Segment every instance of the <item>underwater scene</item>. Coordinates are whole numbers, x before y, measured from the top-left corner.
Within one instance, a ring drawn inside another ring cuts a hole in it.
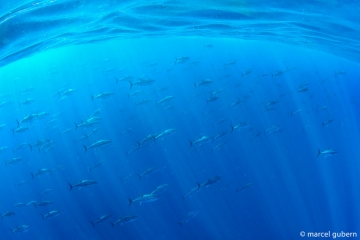
[[[0,240],[15,239],[37,240],[184,239],[269,239],[360,238],[360,179],[358,174],[360,154],[360,22],[358,1],[203,1],[93,1],[47,0],[43,1],[8,1],[0,6],[0,216]]]

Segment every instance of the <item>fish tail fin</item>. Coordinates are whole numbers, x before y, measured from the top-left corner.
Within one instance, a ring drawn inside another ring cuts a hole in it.
[[[321,153],[320,149],[318,147],[318,154],[317,156],[318,158]]]
[[[94,222],[89,222],[91,223],[94,228],[95,226]]]
[[[183,223],[179,222],[178,223],[180,226],[181,228]]]
[[[197,182],[198,188],[196,189],[200,189],[201,185],[201,184]]]
[[[117,84],[118,84],[119,80],[115,77],[116,83]]]
[[[132,89],[133,83],[129,80],[130,85],[130,89]]]
[[[13,231],[10,227],[9,229],[14,235],[14,229]]]
[[[193,143],[193,142],[189,140],[190,144],[190,149],[192,147]]]
[[[110,223],[112,226],[113,229],[115,226],[115,224],[111,222]]]
[[[129,198],[128,197],[129,203],[128,207],[129,206],[133,203],[133,200],[132,200]]]
[[[231,128],[231,134],[234,130],[234,127],[231,125],[230,124]]]
[[[195,82],[194,81],[194,86],[196,89],[196,85],[197,86]]]
[[[16,118],[17,125],[19,128],[20,123]]]
[[[85,155],[87,151],[87,148],[84,144],[83,146],[85,151]]]
[[[73,187],[69,182],[68,184],[70,188],[70,192],[73,188]]]
[[[32,177],[32,181],[34,178],[34,174],[30,173]]]
[[[41,215],[44,221],[45,217],[45,216],[41,214],[40,215]]]
[[[141,143],[139,142],[135,142],[138,144],[138,149],[141,145]]]
[[[36,209],[37,207],[37,206],[34,202],[33,204]]]
[[[140,182],[142,180],[142,176],[138,174],[134,174],[136,175],[140,178]]]
[[[90,95],[92,101],[96,98],[92,95]]]
[[[77,131],[78,126],[75,122],[74,123]]]

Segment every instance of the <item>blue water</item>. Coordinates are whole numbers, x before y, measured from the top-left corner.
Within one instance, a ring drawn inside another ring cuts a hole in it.
[[[4,215],[0,227],[0,239],[296,239],[302,239],[299,233],[325,232],[338,233],[342,231],[360,234],[358,176],[360,152],[358,145],[360,141],[358,19],[355,9],[360,7],[356,1],[339,1],[327,4],[320,1],[310,4],[254,3],[210,2],[207,7],[199,3],[186,5],[175,1],[151,3],[130,1],[99,3],[60,1],[44,1],[22,5],[21,1],[3,4],[0,24],[2,31],[0,82],[0,157],[4,162],[0,168],[0,214]],[[157,201],[129,204],[129,200],[148,194],[163,183],[170,186],[158,195]],[[110,225],[123,216],[138,216],[135,221]],[[88,148],[98,140],[111,140],[104,147]],[[74,186],[82,180],[93,180],[96,184],[86,186]],[[90,224],[106,214],[113,216],[101,223]],[[314,20],[320,20],[308,31],[300,22],[309,25]],[[141,79],[154,80],[147,85],[136,84]],[[42,218],[52,211],[60,211],[58,216]],[[28,231],[11,233],[25,224]],[[325,28],[334,29],[335,24],[339,32],[324,33]],[[138,177],[150,168],[157,168],[155,172]],[[104,92],[112,93],[108,98],[95,97]],[[49,173],[35,175],[40,169],[49,169]],[[93,123],[92,117],[98,122],[84,128],[80,124]],[[177,131],[168,135],[162,133],[170,128]],[[222,177],[216,183],[207,182],[217,176]],[[127,15],[116,25],[120,13]],[[41,201],[51,201],[49,206],[41,206]],[[25,127],[25,132],[16,132],[17,127]],[[21,158],[19,162],[11,164],[10,159]],[[210,140],[197,143],[202,136]],[[34,120],[26,121],[25,116],[33,116]],[[14,216],[5,216],[7,212],[14,212]],[[73,94],[66,94],[69,89],[75,90]],[[210,80],[209,84],[200,84],[204,80]],[[24,207],[13,206],[24,202]],[[42,194],[47,188],[53,191]],[[159,102],[169,96],[174,98]],[[150,135],[149,141],[141,142]]]

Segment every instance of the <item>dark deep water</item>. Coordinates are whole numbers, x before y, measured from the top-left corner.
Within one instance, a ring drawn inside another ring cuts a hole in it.
[[[82,32],[52,24],[51,28],[37,25],[37,30],[20,24],[26,31],[6,31],[2,33],[0,80],[0,158],[4,162],[0,169],[0,214],[4,217],[0,222],[0,239],[239,239],[301,239],[300,233],[327,232],[331,234],[346,232],[355,238],[360,234],[359,181],[358,173],[360,153],[359,108],[359,57],[356,40],[356,14],[333,14],[332,18],[347,19],[342,23],[355,31],[341,36],[355,40],[341,43],[340,35],[327,36],[326,40],[303,44],[295,40],[294,28],[269,39],[257,29],[251,38],[240,33],[239,8],[228,2],[226,14],[211,13],[238,30],[212,27],[202,29],[201,34],[185,31],[178,21],[189,24],[213,21],[198,4],[186,8],[175,2],[164,2],[166,11],[158,5],[140,6],[129,0],[127,8],[133,20],[131,28],[154,24],[151,20],[177,15],[178,24],[173,23],[161,30],[149,29],[117,35],[113,32]],[[20,14],[32,14],[28,22],[47,18],[49,11],[54,11],[53,20],[89,18],[92,8],[112,10],[110,1],[100,7],[79,1],[71,5],[70,1],[44,2],[35,8],[18,8],[18,15],[3,14],[0,26],[19,23]],[[333,5],[323,3],[306,9],[314,13],[332,9],[355,9],[357,2],[338,2]],[[73,34],[61,40],[49,36],[63,33],[65,29]],[[137,216],[134,221],[112,224],[124,216]],[[315,29],[312,34],[296,29],[309,38],[319,39]],[[105,139],[111,142],[98,147],[90,145]],[[65,6],[76,6],[72,15],[67,14]],[[271,23],[280,24],[290,17],[284,16]],[[113,215],[101,223],[95,223],[101,216]],[[88,186],[76,186],[83,180],[91,180]],[[152,192],[163,183],[167,189]],[[296,5],[290,5],[282,12],[290,12]],[[270,8],[259,3],[258,11]],[[268,26],[257,26],[262,30],[270,31]],[[217,2],[210,2],[213,10]],[[136,199],[144,198],[141,204]]]

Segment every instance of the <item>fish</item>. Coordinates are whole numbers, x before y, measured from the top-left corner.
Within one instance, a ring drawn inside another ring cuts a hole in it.
[[[234,60],[232,61],[230,61],[226,63],[224,63],[224,66],[227,67],[233,65],[237,64],[236,63],[236,61]]]
[[[192,218],[193,218],[198,215],[199,211],[192,211],[190,212],[189,212],[185,218],[180,222],[177,223],[181,226],[179,227],[182,227],[183,224],[187,222]]]
[[[51,205],[55,202],[51,201],[40,201],[42,202],[37,202],[32,204],[36,207],[35,208],[39,206],[46,206]]]
[[[72,185],[69,183],[68,183],[70,187],[70,192],[73,188],[74,187],[79,187],[92,185],[97,184],[97,182],[92,180],[81,180],[81,181],[73,185]]]
[[[227,131],[222,131],[218,133],[213,139],[214,142],[215,140],[220,138],[226,135],[227,133]]]
[[[206,183],[200,184],[200,187],[207,186],[208,186],[217,182],[221,179],[221,176],[216,176],[212,178],[205,182]]]
[[[128,93],[128,98],[132,97],[130,96],[134,96],[144,93],[140,90],[138,90],[131,93]]]
[[[14,158],[13,158],[7,161],[5,161],[6,166],[8,166],[10,164],[14,164],[20,162],[22,160],[21,157],[16,157]]]
[[[322,151],[320,151],[319,147],[318,149],[318,153],[317,157],[321,156],[320,155],[320,154],[327,155],[331,155],[339,153],[337,151],[333,149],[329,149]]]
[[[163,184],[159,186],[154,189],[151,193],[152,194],[157,194],[162,192],[166,190],[169,186],[169,184]]]
[[[157,102],[155,103],[158,104],[159,104],[167,102],[170,100],[174,99],[176,97],[172,96],[168,96],[164,97],[164,98]]]
[[[161,133],[155,136],[154,139],[155,140],[162,137],[170,135],[176,132],[178,130],[174,129],[168,129],[166,130],[165,130]]]
[[[121,179],[122,181],[123,182],[124,182],[130,178],[134,176],[138,176],[138,174],[131,174]]]
[[[211,84],[213,81],[209,79],[205,79],[200,82],[196,83],[194,82],[195,89],[197,86],[202,86]]]
[[[14,152],[20,149],[25,149],[26,147],[30,147],[30,150],[32,150],[32,148],[31,144],[27,143],[22,143],[20,144],[14,148],[13,147],[13,152]]]
[[[128,129],[121,133],[121,135],[124,135],[129,133],[135,130],[135,128],[128,128]]]
[[[0,153],[4,152],[10,149],[9,147],[0,147]]]
[[[12,233],[19,232],[24,232],[28,231],[29,227],[30,226],[25,225],[22,225],[18,226],[16,228],[12,229],[9,228]]]
[[[74,130],[71,128],[66,128],[68,129],[63,130],[65,131],[59,132],[60,136],[61,136]]]
[[[12,206],[16,207],[24,207],[27,205],[24,203],[17,203]]]
[[[156,138],[157,134],[150,134],[146,136],[142,141],[138,142],[137,141],[138,147],[143,146],[143,145],[148,143],[149,141],[154,140],[155,142],[155,136]]]
[[[113,95],[114,95],[114,92],[102,92],[96,95],[91,95],[91,98],[92,100],[97,99],[103,99],[108,98]]]
[[[124,223],[126,223],[134,221],[139,217],[136,216],[124,216],[126,217],[122,217],[118,219],[118,220],[113,223],[110,222],[110,223],[112,226],[114,228],[116,224],[120,223],[122,227],[123,222]]]
[[[97,220],[93,222],[90,222],[94,228],[95,226],[95,224],[101,223],[111,218],[113,215],[109,214],[111,215],[106,215],[102,216]]]
[[[303,86],[300,86],[297,88],[297,92],[307,92],[308,90],[308,88]]]
[[[348,73],[344,71],[335,71],[335,76],[344,75],[346,75]]]
[[[249,122],[240,122],[239,124],[234,126],[230,125],[231,127],[231,133],[235,130],[239,128],[239,129],[241,128],[245,128],[250,126],[252,124]]]
[[[70,96],[76,93],[78,91],[75,89],[70,89],[60,92],[59,90],[58,94],[59,98],[62,98]]]
[[[1,215],[2,220],[4,217],[10,217],[14,215],[15,215],[15,213],[11,211],[7,211]]]
[[[134,86],[132,85],[137,85],[141,86],[150,85],[156,82],[154,81],[156,80],[148,79],[144,79],[140,78],[137,82],[132,82],[129,80],[130,85],[130,89]]]
[[[262,132],[260,131],[258,131],[254,136],[249,139],[252,141],[258,137],[261,136]]]
[[[145,194],[141,196],[133,200],[132,200],[129,198],[128,197],[129,203],[129,207],[132,203],[136,202],[140,202],[140,206],[142,202],[151,202],[155,201],[159,199],[159,196],[155,194]]]
[[[34,178],[34,177],[50,173],[53,171],[50,169],[42,168],[44,169],[39,169],[37,173],[34,174],[30,173],[32,177],[33,180]]]
[[[22,119],[20,121],[16,119],[16,121],[19,128],[20,124],[21,123],[25,123],[30,122],[30,124],[33,120],[38,118],[38,114],[34,113],[27,115]]]
[[[137,175],[140,177],[140,181],[144,175],[145,176],[146,176],[157,171],[159,169],[155,167],[151,167],[153,168],[147,168],[149,169],[145,170],[145,173],[144,171],[141,175]]]
[[[51,192],[55,190],[52,189],[47,189],[43,191],[44,192],[38,193],[42,196]]]
[[[209,102],[213,102],[219,99],[219,97],[217,96],[211,96],[211,98],[205,101],[207,101],[207,105]]]
[[[29,105],[34,103],[35,101],[35,99],[31,98],[29,98],[27,99],[22,102],[18,102],[19,106],[20,108],[21,106],[22,105]]]
[[[301,110],[303,109],[299,109],[295,111],[290,113],[291,116],[293,116],[298,114],[303,111]]]
[[[232,181],[228,183],[227,183],[221,188],[219,189],[222,191],[226,190],[228,186],[232,183]]]
[[[99,124],[100,123],[102,118],[98,117],[92,117],[88,119],[80,124],[78,124],[74,123],[76,127],[76,129],[80,127],[84,127],[91,126],[97,124]]]
[[[203,143],[208,141],[212,139],[213,139],[213,137],[207,136],[202,136],[196,139],[196,140],[192,142],[191,140],[190,142],[190,146],[191,148],[193,144],[199,143]]]
[[[134,79],[134,77],[129,75],[125,76],[119,79],[115,78],[116,80],[116,84],[118,84],[118,82],[123,81],[129,81],[133,79]]]
[[[224,91],[224,89],[219,89],[213,92],[210,92],[210,94],[211,96],[216,95]]]
[[[15,129],[12,129],[13,135],[16,133],[21,133],[25,132],[29,130],[29,127],[25,126],[21,126],[23,127],[19,127]]]
[[[249,188],[253,186],[253,183],[248,183],[244,185],[239,189],[236,189],[236,193],[237,193],[244,190]]]
[[[142,100],[142,101],[137,103],[135,102],[136,107],[139,106],[144,105],[153,101],[154,100]]]
[[[181,56],[183,57],[175,58],[175,65],[178,64],[182,64],[188,61],[189,59],[190,61],[190,57],[186,56]]]
[[[245,71],[243,74],[242,72],[242,77],[243,77],[252,73],[252,70],[249,70]]]
[[[0,124],[0,130],[4,129],[7,125],[8,124]]]
[[[95,169],[101,166],[105,163],[105,160],[101,160],[103,161],[100,161],[94,164],[92,167],[88,168],[89,172],[90,172]]]
[[[286,71],[277,71],[274,73],[272,73],[272,77],[275,77],[283,75],[285,72]]]
[[[322,127],[326,126],[333,122],[333,119],[328,119],[327,121],[323,122],[322,123]]]
[[[21,186],[27,183],[27,181],[21,181],[16,184],[14,185],[17,186]]]
[[[194,194],[200,190],[201,184],[197,183],[197,186],[193,188],[187,193],[182,197],[184,201],[185,198]]]
[[[49,114],[51,113],[45,112],[38,112],[40,113],[36,114],[36,119],[43,119],[51,115]]]
[[[85,153],[86,153],[88,149],[94,148],[96,149],[103,146],[110,144],[113,141],[109,140],[100,140],[95,142],[89,146],[87,146],[83,145],[84,149],[85,149]]]
[[[212,152],[214,152],[214,150],[221,150],[227,146],[227,143],[225,142],[221,142],[223,143],[220,143],[216,146],[214,148],[210,148],[212,149]]]
[[[246,101],[243,99],[237,98],[237,100],[232,103],[229,107],[231,108],[244,102]]]
[[[43,219],[47,218],[49,219],[53,217],[57,216],[62,212],[55,210],[53,211],[51,211],[45,214],[44,215],[40,214],[41,215]]]

